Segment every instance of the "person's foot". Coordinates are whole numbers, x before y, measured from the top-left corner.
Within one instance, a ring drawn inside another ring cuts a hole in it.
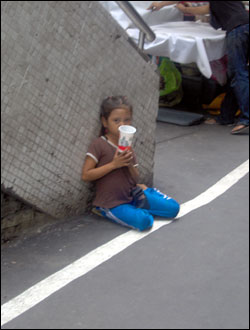
[[[217,124],[228,126],[231,127],[229,126],[234,126],[234,122],[228,123],[227,124],[219,122],[219,121],[213,118],[208,118],[203,122],[206,124],[212,125]]]
[[[212,125],[217,124],[217,121],[213,118],[209,118],[205,120],[204,123],[207,124]]]
[[[231,134],[239,134],[246,131],[249,127],[249,125],[239,124],[237,124],[233,129],[231,132]]]

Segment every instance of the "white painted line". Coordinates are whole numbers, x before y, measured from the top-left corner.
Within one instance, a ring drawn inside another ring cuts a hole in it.
[[[36,305],[74,280],[84,275],[122,251],[134,243],[147,236],[158,229],[171,223],[173,221],[165,220],[157,220],[150,231],[142,232],[131,230],[117,237],[105,244],[97,248],[81,258],[33,286],[8,302],[1,306],[1,326],[12,320]],[[249,172],[249,160],[248,160],[231,172],[203,193],[195,198],[181,205],[181,209],[177,218],[180,218],[192,211],[211,202],[235,184]]]
[[[235,184],[243,177],[249,172],[249,160],[248,160],[228,174],[204,192],[193,199],[181,205],[181,209],[178,215],[178,218],[182,217],[193,210],[203,206],[209,203],[224,193],[231,187]]]

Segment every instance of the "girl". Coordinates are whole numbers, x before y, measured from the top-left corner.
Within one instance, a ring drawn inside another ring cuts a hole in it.
[[[179,211],[179,204],[171,198],[161,193],[155,189],[149,188],[141,184],[137,184],[139,176],[138,167],[135,154],[132,149],[126,150],[122,153],[118,152],[119,127],[122,125],[131,125],[132,117],[132,107],[125,96],[113,96],[106,99],[102,102],[101,109],[101,121],[102,123],[101,136],[93,141],[88,150],[82,172],[82,179],[85,181],[95,181],[96,185],[96,195],[93,204],[95,207],[93,211],[102,215],[112,221],[141,231],[152,227],[154,219],[153,215],[163,216],[169,218],[175,218]]]

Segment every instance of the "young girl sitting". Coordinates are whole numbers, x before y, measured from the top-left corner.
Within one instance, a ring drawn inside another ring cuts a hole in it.
[[[149,188],[141,184],[137,184],[139,176],[138,167],[135,154],[132,148],[128,149],[121,153],[118,151],[119,127],[122,125],[131,125],[132,117],[132,107],[125,96],[113,96],[106,99],[102,102],[101,109],[101,117],[102,127],[101,136],[93,141],[88,150],[82,172],[82,179],[85,181],[95,181],[96,185],[96,195],[93,203],[96,212],[100,213],[105,217],[112,221],[141,231],[152,227],[154,219],[153,215],[169,218],[175,218],[179,211],[179,204],[174,200],[155,189]]]

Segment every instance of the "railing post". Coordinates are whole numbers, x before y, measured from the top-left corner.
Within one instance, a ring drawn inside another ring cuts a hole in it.
[[[156,37],[154,33],[151,29],[145,22],[139,14],[129,2],[130,1],[115,1],[118,5],[131,20],[136,26],[140,31],[139,37],[138,48],[142,50],[143,50],[145,38],[149,41],[153,41]]]
[[[138,48],[141,50],[143,50],[144,46],[145,36],[146,36],[144,32],[140,31],[139,35]]]

